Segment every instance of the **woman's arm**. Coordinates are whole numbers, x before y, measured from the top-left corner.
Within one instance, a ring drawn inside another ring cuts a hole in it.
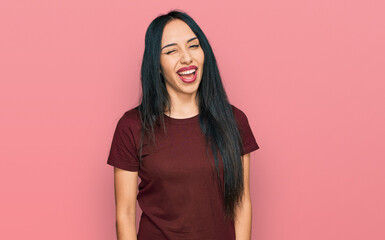
[[[138,172],[128,171],[124,170],[114,167],[115,205],[116,203],[116,228],[117,240],[137,240],[136,223],[136,202],[137,194]]]
[[[242,160],[243,164],[244,176],[244,193],[242,203],[236,208],[234,224],[235,226],[236,240],[251,240],[251,228],[252,212],[252,208],[250,196],[249,185],[249,173],[250,153],[243,155]]]

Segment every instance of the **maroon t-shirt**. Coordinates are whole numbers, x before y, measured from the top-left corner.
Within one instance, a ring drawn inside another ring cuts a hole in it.
[[[216,184],[216,176],[213,171],[214,158],[209,146],[209,155],[206,154],[205,139],[199,125],[199,115],[183,119],[176,119],[164,115],[167,131],[166,135],[161,128],[156,131],[156,146],[150,148],[148,142],[144,142],[142,154],[143,165],[139,168],[139,149],[141,124],[138,109],[134,108],[123,114],[116,127],[107,164],[129,171],[137,171],[141,180],[137,199],[142,212],[137,236],[139,240],[235,240],[234,222],[225,220],[223,214],[224,209],[223,198]],[[246,116],[242,111],[232,105],[233,111],[244,144],[243,155],[259,148],[254,137]],[[221,157],[218,155],[221,179],[223,179],[223,166]]]

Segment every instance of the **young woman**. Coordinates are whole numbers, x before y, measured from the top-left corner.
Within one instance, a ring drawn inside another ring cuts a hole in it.
[[[142,240],[250,240],[251,232],[251,204],[249,192],[249,168],[250,152],[259,149],[245,114],[229,102],[223,86],[212,49],[205,35],[193,19],[184,12],[172,11],[167,14],[159,16],[151,22],[146,32],[144,53],[141,71],[142,95],[140,105],[125,112],[117,123],[107,163],[114,166],[117,235],[119,240],[137,239]],[[136,199],[143,212],[141,216],[138,234],[136,232]],[[139,175],[141,179],[137,195],[137,179]]]

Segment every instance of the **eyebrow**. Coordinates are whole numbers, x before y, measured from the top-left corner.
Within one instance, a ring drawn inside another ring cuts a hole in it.
[[[172,44],[168,44],[161,48],[161,50],[162,50],[167,47],[172,46],[177,44],[175,43],[170,43]],[[197,37],[194,37],[190,39],[187,41],[187,43],[195,39],[197,39]]]

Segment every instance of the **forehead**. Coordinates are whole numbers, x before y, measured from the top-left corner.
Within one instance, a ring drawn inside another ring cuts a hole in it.
[[[196,36],[194,33],[186,23],[181,20],[177,19],[176,19],[167,23],[165,27],[164,27],[162,39],[162,45],[168,44],[171,43],[179,43],[177,42],[183,43],[192,38]]]

